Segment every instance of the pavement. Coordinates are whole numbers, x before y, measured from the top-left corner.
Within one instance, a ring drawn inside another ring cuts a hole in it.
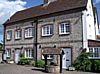
[[[45,73],[43,69],[30,66],[24,66],[12,64],[0,64],[0,74],[56,74],[54,73]],[[63,70],[62,74],[100,74],[100,73],[96,73],[86,72],[81,72],[73,71],[69,71]]]

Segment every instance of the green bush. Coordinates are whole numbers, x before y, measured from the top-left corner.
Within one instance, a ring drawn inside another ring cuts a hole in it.
[[[85,52],[87,51],[85,50],[83,50],[79,56],[77,58],[72,65],[73,66],[74,66],[76,70],[86,71],[95,72],[100,72],[100,60],[90,59],[88,58],[89,54]]]
[[[88,55],[90,54],[86,53],[86,49],[84,49],[79,56],[78,56],[73,65],[74,66],[76,70],[87,71],[91,71],[91,68],[92,64],[88,57]]]
[[[29,58],[25,58],[23,53],[22,55],[21,53],[20,57],[20,61],[17,63],[20,65],[30,65],[31,61]]]
[[[40,68],[44,68],[45,64],[46,63],[42,60],[37,60],[36,64],[35,65],[35,66]]]
[[[31,61],[30,59],[22,57],[19,62],[18,64],[23,65],[29,65]]]
[[[92,72],[100,72],[100,60],[91,60],[92,64]]]

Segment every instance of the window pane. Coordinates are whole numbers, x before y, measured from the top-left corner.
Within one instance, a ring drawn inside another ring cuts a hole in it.
[[[45,25],[47,26],[43,26],[42,29],[42,36],[45,36],[53,34],[52,33],[52,29],[53,31],[52,26],[53,25]]]
[[[69,32],[70,31],[70,27],[67,23],[65,26],[66,32]]]
[[[15,34],[16,32],[15,37],[16,39],[20,39],[21,35],[21,30],[16,30]]]
[[[64,33],[64,24],[61,24],[61,33]]]
[[[6,50],[7,56],[8,57],[12,56],[11,55],[11,49],[8,49]]]
[[[89,51],[90,57],[93,57],[93,48],[89,48]]]
[[[94,48],[94,57],[99,57],[99,55],[98,48]]]
[[[10,40],[12,37],[12,31],[7,31],[7,40]]]
[[[70,31],[70,26],[67,22],[65,23],[60,23],[59,30],[60,34],[68,34]]]
[[[33,37],[33,28],[29,28],[25,29],[25,38],[28,38]]]
[[[26,49],[25,53],[26,52],[25,56],[26,54],[26,58],[32,58],[33,57],[32,54],[32,49],[28,48],[30,49]]]

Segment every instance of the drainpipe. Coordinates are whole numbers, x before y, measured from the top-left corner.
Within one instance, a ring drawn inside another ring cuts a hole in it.
[[[82,50],[84,47],[84,43],[83,40],[84,42],[83,37],[83,20],[82,19],[83,13],[81,11],[81,19],[82,31],[81,29],[82,33]]]
[[[2,57],[2,61],[4,61],[4,57],[5,51],[5,32],[6,28],[5,30],[6,27],[4,23],[3,28],[4,26],[3,38],[3,50]]]
[[[37,63],[37,44],[38,46],[37,39],[37,31],[38,27],[37,29],[38,25],[38,19],[36,19],[34,20],[35,26],[35,45],[34,43],[36,50],[35,49],[36,52],[35,57],[36,55],[35,60]]]

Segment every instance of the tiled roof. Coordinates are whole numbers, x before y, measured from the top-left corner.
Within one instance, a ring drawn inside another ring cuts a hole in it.
[[[49,14],[63,11],[68,10],[75,9],[76,8],[80,8],[84,7],[85,8],[87,4],[87,0],[57,0],[59,1],[51,2],[51,3],[47,5],[42,5],[44,4],[41,5],[26,9],[18,12],[13,15],[10,19],[10,20],[5,23],[6,24],[14,22],[19,21],[26,19],[32,18],[45,15]]]
[[[43,50],[42,54],[47,55],[45,54],[52,55],[57,55],[61,54],[61,48],[42,48]]]

